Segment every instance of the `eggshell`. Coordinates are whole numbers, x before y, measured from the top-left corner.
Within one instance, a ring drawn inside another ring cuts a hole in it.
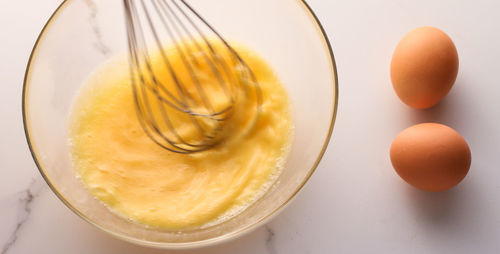
[[[399,133],[392,143],[390,150],[390,156],[393,167],[399,176],[411,185],[423,190],[435,192],[449,189],[458,184],[468,173],[471,161],[471,153],[468,145],[459,133],[451,128],[441,124],[433,123],[423,123],[408,128]]]
[[[391,64],[391,78],[394,90],[400,99],[406,104],[414,108],[423,109],[432,107],[441,101],[449,91],[455,82],[458,71],[459,62],[457,51],[453,42],[443,31],[433,27],[421,27],[411,31],[403,37],[397,46],[393,54]]]

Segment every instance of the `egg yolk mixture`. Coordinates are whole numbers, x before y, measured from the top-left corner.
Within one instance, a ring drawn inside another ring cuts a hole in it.
[[[291,140],[292,124],[287,93],[269,66],[256,54],[240,45],[235,49],[253,72],[261,90],[260,113],[255,121],[249,121],[256,113],[255,107],[235,107],[232,117],[227,120],[232,127],[225,129],[225,141],[207,150],[186,154],[175,153],[162,148],[153,142],[144,132],[136,114],[127,58],[116,58],[99,67],[84,85],[76,99],[70,117],[69,132],[73,161],[77,174],[91,194],[120,216],[151,227],[166,229],[178,229],[202,227],[217,224],[237,214],[261,196],[270,186],[279,173]],[[207,87],[216,82],[214,75],[209,74],[210,70],[201,60],[196,73]],[[176,50],[168,51],[172,67],[182,66],[181,59]],[[181,80],[190,81],[189,73],[178,68],[176,72]],[[237,64],[226,55],[222,55],[229,68],[238,69]],[[166,70],[157,72],[158,78],[165,80],[171,78]],[[226,103],[222,96],[212,96],[215,106],[220,97],[221,105]],[[255,96],[238,96],[239,100],[257,100]],[[157,54],[152,59],[153,64],[161,58]],[[202,53],[189,56],[202,57]]]

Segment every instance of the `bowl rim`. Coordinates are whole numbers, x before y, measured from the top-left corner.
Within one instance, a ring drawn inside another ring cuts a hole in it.
[[[315,171],[325,153],[330,141],[335,123],[337,114],[339,94],[337,68],[332,47],[330,41],[324,28],[319,19],[310,6],[305,0],[296,0],[310,17],[315,25],[329,55],[330,70],[333,77],[332,81],[334,95],[331,97],[334,99],[332,112],[330,116],[330,121],[329,128],[321,149],[315,161],[309,170],[307,174],[297,186],[294,192],[278,207],[258,221],[248,226],[229,233],[212,238],[198,241],[182,243],[168,242],[158,242],[143,240],[120,234],[101,226],[95,221],[88,217],[82,212],[71,204],[57,188],[52,182],[49,176],[45,174],[34,144],[31,140],[29,131],[26,107],[26,96],[29,85],[28,81],[31,70],[31,65],[36,54],[39,43],[43,40],[45,33],[61,11],[66,7],[66,4],[73,0],[63,0],[50,16],[41,30],[30,53],[24,76],[22,94],[22,111],[23,127],[26,139],[30,152],[38,170],[54,194],[72,211],[79,217],[88,223],[116,238],[132,243],[144,246],[166,249],[187,249],[211,246],[235,239],[251,232],[269,221],[282,211],[296,196],[310,178]]]

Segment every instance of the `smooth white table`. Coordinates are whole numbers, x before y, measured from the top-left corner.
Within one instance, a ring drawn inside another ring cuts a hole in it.
[[[245,254],[264,253],[276,254],[323,253],[500,253],[500,156],[499,151],[500,131],[500,34],[499,1],[430,1],[367,1],[309,0],[310,4],[323,23],[330,37],[337,62],[340,86],[339,110],[333,136],[328,149],[318,169],[293,203],[267,225],[234,241],[213,247],[183,252],[212,254],[237,253]],[[31,253],[93,253],[172,253],[132,245],[113,238],[84,222],[61,203],[42,180],[33,162],[24,137],[21,114],[21,96],[23,76],[31,49],[40,30],[60,0],[28,0],[8,1],[4,0],[0,9],[0,98],[0,136],[0,254]],[[452,37],[459,52],[460,70],[456,84],[442,103],[430,110],[422,111],[410,109],[401,103],[393,92],[389,77],[389,64],[393,49],[401,37],[410,30],[421,25],[432,25],[441,28]],[[452,190],[440,193],[426,193],[411,188],[396,175],[391,166],[388,152],[391,141],[399,131],[413,124],[434,121],[449,125],[461,133],[468,142],[472,151],[472,165],[469,174],[461,184]]]

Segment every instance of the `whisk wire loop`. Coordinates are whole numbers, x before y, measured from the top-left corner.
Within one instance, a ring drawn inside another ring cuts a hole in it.
[[[134,105],[140,125],[149,138],[163,148],[176,153],[189,153],[207,150],[222,141],[225,122],[233,116],[236,103],[240,100],[240,96],[254,96],[256,103],[256,119],[262,102],[260,87],[254,74],[242,58],[218,32],[196,11],[184,0],[123,0],[124,5],[129,53],[129,67]],[[209,87],[205,84],[206,75],[212,77],[216,84]],[[196,132],[195,138],[184,135],[181,129]],[[219,105],[215,105],[213,100],[214,92],[219,100]],[[172,46],[166,47],[165,41],[171,42]],[[180,122],[175,119],[180,117],[185,120]],[[187,75],[182,78],[181,70]],[[173,57],[177,57],[175,67]],[[207,69],[203,72],[199,72],[203,68]],[[243,95],[239,91],[244,91]]]

